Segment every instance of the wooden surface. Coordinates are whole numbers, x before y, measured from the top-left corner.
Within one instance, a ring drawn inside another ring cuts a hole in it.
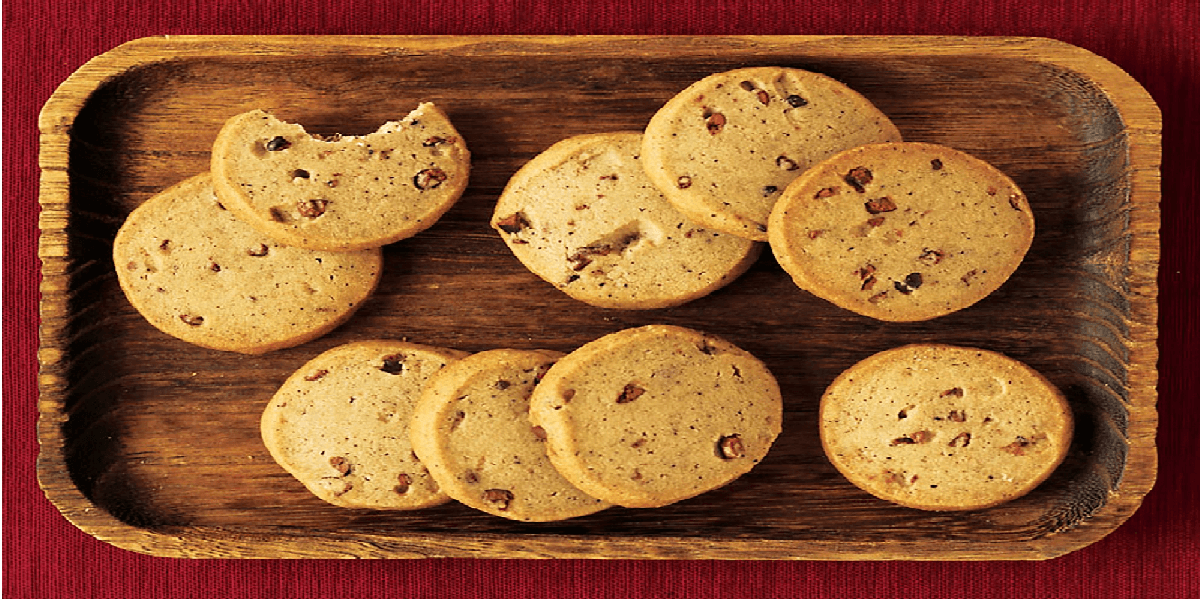
[[[525,557],[785,559],[1036,559],[1060,555],[1098,540],[1134,513],[1155,479],[1157,288],[1161,116],[1146,91],[1109,62],[1071,45],[1035,38],[776,37],[663,38],[659,37],[171,37],[133,41],[89,62],[59,88],[41,113],[42,271],[39,479],[49,499],[79,528],[118,546],[155,555],[197,557]],[[535,154],[568,135],[641,128],[667,98],[706,74],[736,67],[771,63],[827,73],[863,93],[893,119],[908,140],[947,144],[993,162],[1023,187],[1036,213],[1038,233],[1025,263],[1002,289],[968,310],[926,323],[888,325],[845,312],[798,290],[767,253],[740,280],[710,296],[673,309],[640,312],[593,309],[570,299],[524,270],[486,223],[506,179]],[[608,332],[648,323],[675,323],[721,335],[763,359],[779,379],[785,400],[785,430],[767,458],[753,472],[720,490],[662,509],[615,509],[561,523],[521,524],[452,505],[410,513],[343,510],[316,499],[272,461],[258,438],[258,418],[266,402],[291,371],[324,349],[353,340],[390,337],[475,351],[499,347],[571,349]],[[127,304],[116,282],[110,244],[125,215],[152,194],[207,167],[209,147],[222,121],[237,112],[262,107],[318,133],[360,134],[407,113],[420,100],[443,106],[473,152],[472,180],[461,202],[427,232],[387,247],[381,289],[350,322],[321,340],[256,358],[194,348],[155,331]],[[1065,391],[1077,416],[1077,437],[1063,467],[1029,496],[991,510],[947,514],[910,511],[872,498],[843,480],[822,455],[815,421],[818,396],[837,373],[873,352],[919,340],[986,347],[1029,363]]]

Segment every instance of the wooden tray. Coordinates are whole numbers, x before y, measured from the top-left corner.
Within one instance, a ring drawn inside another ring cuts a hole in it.
[[[898,37],[170,37],[132,41],[87,63],[54,93],[41,114],[42,299],[39,479],[49,499],[79,528],[116,546],[156,555],[190,557],[417,557],[819,559],[1040,559],[1082,548],[1114,530],[1135,511],[1155,480],[1157,290],[1161,116],[1148,93],[1114,65],[1079,48],[1047,39]],[[858,89],[892,117],[908,140],[943,143],[976,154],[1008,172],[1027,193],[1038,220],[1037,236],[1025,263],[997,293],[966,311],[925,323],[887,325],[842,311],[795,288],[767,251],[749,273],[724,290],[676,309],[641,312],[592,309],[566,297],[522,268],[486,223],[506,180],[529,158],[568,135],[641,128],[666,99],[704,75],[734,67],[776,64],[824,72]],[[568,522],[522,525],[452,504],[415,513],[342,510],[317,500],[273,462],[258,438],[258,416],[289,372],[328,347],[354,340],[386,336],[474,351],[500,347],[570,349],[609,332],[648,323],[677,323],[723,336],[765,360],[781,382],[786,406],[784,434],[754,472],[721,489],[661,510],[614,509]],[[423,99],[443,105],[474,153],[472,180],[461,202],[429,231],[386,248],[385,274],[377,295],[347,324],[321,340],[256,358],[194,348],[155,331],[130,306],[117,286],[110,245],[126,214],[152,194],[207,167],[210,143],[227,116],[261,106],[319,133],[363,134],[407,112]],[[873,352],[918,340],[980,346],[1009,354],[1041,370],[1067,394],[1079,420],[1077,438],[1064,465],[1033,494],[1001,507],[958,514],[927,513],[891,506],[852,487],[825,461],[814,418],[820,392],[840,371]]]

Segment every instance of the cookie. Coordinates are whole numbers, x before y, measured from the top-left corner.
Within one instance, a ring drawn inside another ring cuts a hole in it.
[[[759,241],[766,241],[770,211],[786,186],[812,165],[837,152],[863,144],[901,140],[901,134],[887,116],[860,94],[828,76],[793,68],[769,66],[743,68],[707,76],[670,99],[653,116],[645,129],[642,158],[647,174],[669,201],[701,226]]]
[[[378,249],[349,252],[323,252],[283,246],[233,217],[214,196],[209,175],[194,176],[157,194],[132,211],[119,230],[113,243],[113,258],[120,286],[133,307],[156,328],[183,341],[207,348],[253,354],[301,344],[330,331],[348,319],[374,291],[382,272],[382,255]]]
[[[1073,417],[1065,398],[1055,386],[1031,367],[998,353],[982,349],[926,344],[905,346],[876,354],[847,369],[828,386],[820,402],[820,438],[831,463],[853,484],[875,496],[907,507],[939,511],[972,510],[993,506],[1027,494],[1050,475],[1066,455],[1072,437]]]
[[[544,431],[534,428],[529,417],[529,396],[540,377],[562,355],[551,351],[497,349],[478,353],[443,368],[430,381],[416,407],[410,431],[413,448],[446,495],[468,506],[507,519],[539,522],[561,520],[591,514],[608,507],[606,503],[584,494],[561,476],[546,456]]]
[[[491,223],[517,258],[535,274],[577,300],[603,308],[648,309],[675,306],[703,296],[729,283],[748,269],[761,252],[761,244],[700,227],[677,211],[648,180],[639,160],[641,134],[633,132],[576,136],[560,141],[526,164],[512,177],[498,200]]]
[[[260,109],[234,116],[223,125],[213,145],[211,166],[216,194],[229,209],[253,227],[285,244],[320,250],[353,250],[377,247],[413,236],[434,224],[461,197],[469,178],[470,156],[465,143],[444,113],[431,103],[422,103],[403,119],[383,124],[376,132],[361,136],[333,136],[326,138],[310,134],[299,124],[285,122]]]
[[[414,509],[438,505],[449,500],[413,452],[409,437],[409,426],[415,404],[428,380],[442,367],[466,356],[464,352],[392,340],[371,340],[340,345],[324,352],[294,372],[276,392],[261,416],[261,433],[264,444],[276,462],[322,500],[340,507],[374,509]]]
[[[762,362],[727,341],[686,328],[663,325],[650,325],[612,333],[583,345],[554,364],[534,390],[530,403],[531,422],[545,430],[548,455],[555,466],[571,483],[591,496],[625,507],[661,507],[718,488],[748,472],[764,458],[781,429],[782,403],[778,383]]]
[[[932,319],[969,307],[998,289],[1020,265],[1033,240],[1035,224],[1030,204],[1016,184],[997,168],[966,153],[940,145],[908,142],[862,146],[839,154],[813,167],[786,189],[771,217],[770,240],[774,255],[800,288],[855,313],[886,321],[916,321]]]

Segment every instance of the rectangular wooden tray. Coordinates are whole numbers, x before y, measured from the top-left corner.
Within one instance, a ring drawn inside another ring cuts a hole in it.
[[[1067,43],[1031,38],[879,37],[170,37],[138,39],[95,58],[62,84],[41,112],[41,302],[39,478],[47,497],[79,528],[116,546],[155,555],[190,557],[384,557],[827,559],[1041,559],[1087,546],[1114,530],[1135,511],[1155,480],[1157,290],[1161,116],[1153,100],[1133,79],[1105,60]],[[768,253],[731,286],[678,308],[648,311],[599,310],[571,300],[525,270],[486,223],[505,181],[526,161],[564,136],[641,128],[668,97],[710,73],[748,65],[782,65],[823,72],[862,92],[893,119],[908,140],[943,143],[976,154],[1006,171],[1026,192],[1037,216],[1037,235],[1025,263],[997,293],[965,311],[924,323],[888,324],[846,313],[797,289]],[[723,488],[660,510],[615,509],[560,523],[522,525],[452,504],[411,513],[345,510],[319,502],[271,460],[258,435],[258,418],[266,402],[289,373],[318,352],[348,341],[386,336],[474,351],[501,347],[571,349],[609,332],[649,323],[677,323],[722,336],[762,358],[779,379],[787,406],[783,433],[767,459],[748,475]],[[474,152],[472,180],[463,200],[429,231],[386,248],[385,275],[376,296],[347,324],[320,340],[255,358],[195,348],[157,332],[132,309],[117,285],[111,258],[112,239],[129,211],[161,189],[207,169],[211,142],[226,117],[260,107],[321,133],[364,134],[427,99],[444,107]],[[815,421],[818,396],[840,371],[873,352],[919,340],[974,345],[1003,352],[1040,370],[1067,393],[1079,427],[1068,459],[1050,479],[1025,498],[988,510],[945,514],[902,509],[867,496],[840,477],[821,453]]]

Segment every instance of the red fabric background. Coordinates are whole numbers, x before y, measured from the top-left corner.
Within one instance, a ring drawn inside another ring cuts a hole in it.
[[[330,0],[198,1],[152,3],[135,0],[6,0],[4,4],[3,119],[3,594],[7,597],[712,597],[846,596],[861,597],[1195,597],[1200,594],[1200,434],[1200,371],[1188,364],[1197,348],[1200,253],[1200,177],[1200,7],[1189,0],[985,0],[968,7],[944,0],[713,0],[664,0],[644,6],[633,0],[602,0],[536,3],[531,0],[456,0],[360,3],[352,8]],[[37,215],[37,112],[58,84],[89,58],[134,38],[160,34],[935,34],[1047,36],[1080,46],[1115,62],[1147,87],[1164,112],[1163,219],[1160,282],[1160,468],[1158,482],[1139,512],[1113,534],[1091,546],[1056,560],[1033,563],[960,563],[426,560],[422,561],[190,561],[150,557],[114,548],[72,527],[46,500],[36,485]]]

